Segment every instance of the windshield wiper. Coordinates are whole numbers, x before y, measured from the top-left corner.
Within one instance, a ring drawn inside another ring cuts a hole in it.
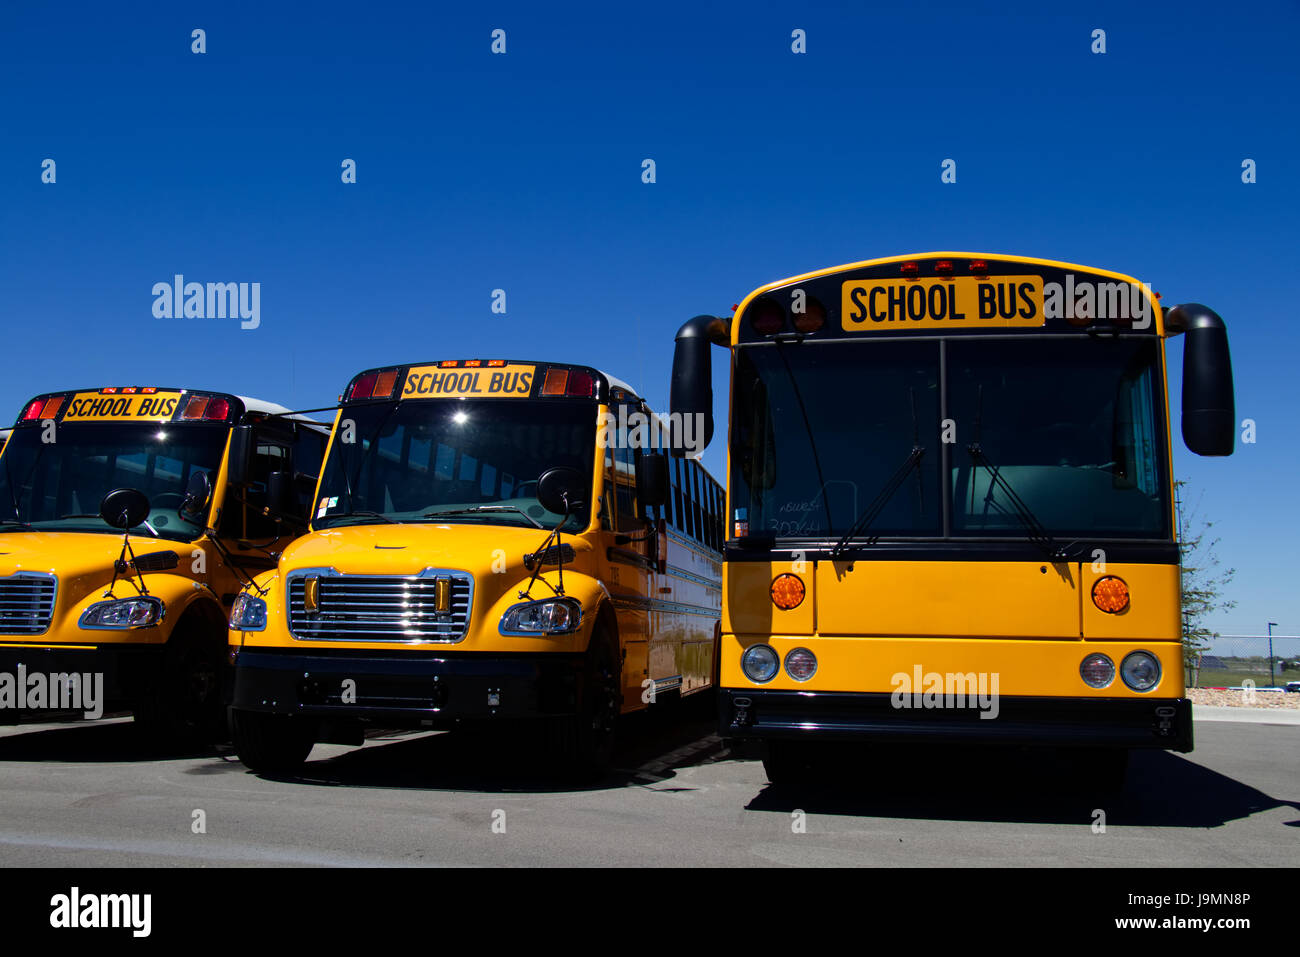
[[[861,535],[877,517],[913,469],[917,468],[926,449],[919,444],[919,425],[916,413],[915,390],[908,388],[914,432],[914,445],[909,455],[876,497],[858,517],[850,528],[832,549],[830,554],[833,561],[845,551],[851,539]],[[922,491],[921,482],[921,475],[918,470],[918,494]]]
[[[881,491],[832,549],[829,556],[834,560],[839,557],[847,548],[850,540],[861,535],[877,517],[913,469],[917,467],[925,451],[924,447],[915,445],[904,462],[888,481]]]
[[[1001,475],[1000,469],[992,464],[977,441],[968,446],[968,451],[976,465],[982,467],[988,472],[990,479],[988,489],[984,498],[985,505],[995,504],[993,496],[995,487],[1002,491],[1011,507],[1011,511],[1025,530],[1027,538],[1042,549],[1049,558],[1063,560],[1068,557],[1047,529],[1015,491],[1006,478]],[[972,482],[972,497],[975,492]]]
[[[1026,532],[1027,538],[1043,550],[1049,559],[1066,559],[1065,552],[1004,477],[983,451],[980,441],[982,422],[982,402],[983,384],[978,388],[975,441],[966,448],[976,466],[983,467],[990,476],[989,486],[984,499],[986,510],[990,504],[995,504],[993,494],[995,487],[1001,489],[1009,502],[1013,513]],[[971,489],[971,511],[973,511],[975,488],[972,474]]]
[[[488,505],[436,511],[425,513],[422,518],[430,518],[442,516],[510,511],[520,514],[539,530],[546,530],[544,526],[518,507],[509,505]]]
[[[34,526],[27,522],[16,519],[0,519],[0,528],[4,528],[15,527],[30,530],[34,530]]]
[[[360,516],[361,517],[371,517],[378,518],[388,523],[395,524],[402,524],[399,521],[381,513],[367,510],[358,510],[335,516],[328,517],[332,522],[337,520]]]

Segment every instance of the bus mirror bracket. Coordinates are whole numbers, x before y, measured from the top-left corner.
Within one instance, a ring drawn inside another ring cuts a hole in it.
[[[1233,453],[1236,427],[1233,377],[1226,327],[1222,319],[1212,309],[1197,303],[1176,305],[1168,314],[1170,327],[1183,330],[1184,341],[1181,427],[1185,444],[1190,451],[1203,456],[1225,456]]]

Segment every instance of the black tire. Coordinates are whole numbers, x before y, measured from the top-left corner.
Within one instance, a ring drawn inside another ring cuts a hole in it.
[[[173,748],[215,743],[228,739],[223,681],[224,634],[215,636],[198,629],[178,629],[169,640],[164,653],[163,666],[149,688],[133,706],[135,724],[151,746]]]
[[[241,761],[253,772],[267,774],[281,774],[295,771],[304,764],[315,744],[316,732],[314,722],[288,716],[231,709],[231,721],[235,750]]]
[[[613,641],[603,629],[596,631],[586,657],[577,715],[554,720],[547,749],[552,762],[563,775],[581,780],[596,779],[606,774],[612,766],[617,720],[622,704],[621,676]]]

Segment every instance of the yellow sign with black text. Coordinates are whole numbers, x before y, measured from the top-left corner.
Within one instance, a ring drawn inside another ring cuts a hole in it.
[[[170,420],[181,396],[181,392],[160,392],[148,394],[104,394],[97,392],[76,393],[64,414],[63,421],[163,421]]]
[[[412,367],[408,371],[400,398],[471,398],[526,397],[530,394],[534,380],[535,365],[511,364],[497,367],[445,368],[437,366]]]
[[[1043,281],[1041,276],[1018,276],[859,280],[845,281],[842,287],[842,315],[844,332],[870,332],[917,328],[950,329],[969,327],[1035,327],[1044,325]]]

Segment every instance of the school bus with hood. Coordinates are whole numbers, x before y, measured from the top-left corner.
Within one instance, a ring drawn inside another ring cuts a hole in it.
[[[224,737],[229,680],[225,665],[227,613],[242,583],[274,563],[274,554],[305,527],[306,502],[316,479],[328,435],[324,426],[288,417],[283,406],[228,393],[149,386],[126,386],[44,393],[25,404],[0,458],[0,674],[23,679],[13,702],[0,701],[0,718],[36,717],[62,705],[81,706],[65,699],[63,683],[70,674],[101,689],[97,710],[129,710],[155,744]]]
[[[1120,273],[1032,257],[943,252],[875,259],[807,273],[765,285],[746,296],[732,317],[698,316],[677,333],[672,388],[673,414],[713,416],[709,350],[722,346],[730,359],[727,504],[719,721],[724,737],[759,743],[772,781],[806,773],[811,743],[840,740],[987,743],[1070,748],[1074,766],[1106,786],[1119,784],[1130,748],[1193,749],[1191,705],[1185,694],[1181,643],[1179,551],[1174,514],[1165,343],[1183,336],[1182,436],[1196,455],[1229,455],[1235,442],[1232,374],[1225,323],[1210,308],[1193,302],[1165,309],[1148,286]]]
[[[713,681],[720,600],[721,488],[696,461],[670,463],[649,437],[658,421],[628,384],[589,367],[557,363],[470,359],[386,367],[359,373],[346,388],[316,496],[310,532],[285,550],[276,566],[242,592],[231,615],[231,653],[236,675],[231,727],[239,756],[254,771],[284,771],[304,762],[316,741],[359,744],[367,726],[450,729],[473,723],[526,724],[545,733],[556,769],[592,773],[608,765],[618,715],[709,688]]]

